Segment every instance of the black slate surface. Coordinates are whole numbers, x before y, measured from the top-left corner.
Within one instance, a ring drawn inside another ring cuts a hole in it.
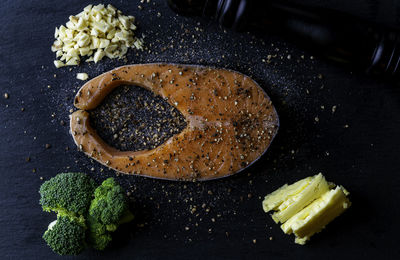
[[[138,218],[118,232],[111,247],[103,252],[85,251],[80,258],[159,259],[279,259],[283,258],[314,259],[326,258],[359,259],[397,259],[400,255],[398,236],[400,166],[398,153],[400,145],[400,88],[338,67],[319,59],[278,37],[266,35],[262,36],[225,31],[204,20],[178,17],[168,9],[165,1],[153,1],[142,4],[126,1],[111,1],[118,8],[137,17],[139,34],[145,34],[146,51],[129,51],[127,63],[166,62],[209,65],[233,69],[252,76],[270,95],[280,116],[281,128],[269,151],[251,168],[233,177],[202,183],[181,183],[122,176],[116,178],[131,194],[131,206]],[[71,171],[86,171],[98,181],[116,175],[77,151],[68,132],[68,117],[74,95],[83,83],[75,79],[76,72],[86,72],[92,77],[126,62],[105,60],[98,64],[84,64],[79,67],[56,69],[53,65],[54,54],[50,51],[55,27],[65,23],[69,15],[77,13],[92,1],[2,1],[0,12],[0,135],[0,255],[2,259],[52,259],[57,257],[45,244],[41,236],[56,215],[43,212],[38,203],[39,197],[38,190],[42,182],[60,172]],[[293,238],[283,234],[261,207],[263,196],[284,184],[322,171],[329,180],[345,186],[351,193],[352,207],[304,246],[293,244]],[[263,62],[272,54],[272,63]],[[4,92],[10,94],[8,99],[3,97]]]

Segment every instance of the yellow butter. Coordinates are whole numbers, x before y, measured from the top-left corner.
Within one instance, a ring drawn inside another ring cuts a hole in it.
[[[299,193],[311,182],[312,178],[313,177],[308,177],[293,184],[289,185],[286,184],[277,190],[266,196],[265,197],[262,203],[264,211],[268,212],[272,210],[276,210],[282,203],[288,199],[288,197],[293,196]]]
[[[347,197],[348,191],[341,186],[335,187],[336,185],[327,181],[321,173],[312,177],[308,177],[293,184],[289,185],[286,184],[279,189],[266,196],[262,204],[264,211],[268,212],[274,209],[275,213],[271,216],[276,223],[282,223],[281,228],[287,234],[296,234],[295,243],[304,244],[309,240],[312,235],[321,231],[327,224],[346,210],[351,204]]]
[[[329,190],[328,184],[322,174],[317,174],[319,175],[314,176],[308,185],[302,190],[297,194],[290,196],[278,207],[278,211],[272,215],[273,220],[277,223],[283,223],[313,201]]]
[[[330,222],[346,210],[351,204],[345,194],[345,190],[339,186],[336,189],[328,191],[301,211],[292,217],[285,223],[281,227],[284,232],[289,234],[293,232],[296,236],[295,243],[304,244],[313,235],[319,232]]]

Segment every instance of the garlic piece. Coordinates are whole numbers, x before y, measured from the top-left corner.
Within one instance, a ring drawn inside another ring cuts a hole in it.
[[[76,78],[83,81],[87,80],[89,77],[87,73],[77,73],[77,74]]]

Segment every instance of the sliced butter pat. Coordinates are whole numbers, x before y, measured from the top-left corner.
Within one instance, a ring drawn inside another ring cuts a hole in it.
[[[279,211],[272,215],[273,220],[277,223],[283,223],[306,206],[316,199],[329,190],[329,186],[327,182],[322,174],[318,174],[312,178],[311,182],[305,187],[297,194],[288,197],[278,208]]]
[[[350,193],[341,186],[337,186],[331,182],[327,182],[322,174],[321,174],[301,180],[291,185],[286,184],[282,187],[274,192],[266,196],[262,204],[265,212],[272,210],[277,211],[271,216],[277,224],[278,222],[285,223],[281,225],[282,230],[287,234],[294,233],[296,237],[295,242],[299,244],[305,244],[310,238],[314,234],[321,231],[328,223],[348,208],[351,204],[346,196]]]
[[[299,193],[310,183],[313,178],[312,177],[308,177],[306,178],[301,180],[296,182],[296,183],[289,185],[286,184],[277,190],[266,196],[265,197],[262,203],[264,211],[268,212],[272,210],[276,210],[282,203],[288,199],[288,197],[293,196]]]
[[[83,80],[84,81],[88,79],[89,77],[87,73],[77,73],[77,74],[76,78],[80,80]]]
[[[295,215],[286,222],[281,227],[284,232],[288,234],[293,232],[296,236],[295,242],[299,244],[305,244],[305,242],[309,240],[312,235],[319,232],[330,222],[346,210],[351,204],[345,194],[347,191],[342,187],[338,186],[336,189],[328,191],[301,211]]]

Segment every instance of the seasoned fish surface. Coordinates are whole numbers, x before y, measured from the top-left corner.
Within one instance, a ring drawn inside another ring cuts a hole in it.
[[[70,128],[74,140],[78,147],[89,156],[110,168],[126,174],[134,174],[157,178],[176,180],[205,180],[218,178],[233,174],[245,168],[260,157],[267,149],[277,132],[279,124],[278,116],[268,96],[258,84],[247,76],[234,71],[197,66],[168,64],[144,64],[138,65],[123,66],[101,75],[87,82],[79,91],[75,98],[75,106],[80,109],[71,115]],[[89,122],[89,110],[95,109],[110,92],[120,85],[133,85],[145,88],[160,96],[177,109],[185,117],[186,127],[163,143],[153,149],[136,151],[121,151],[112,147],[100,138]]]

